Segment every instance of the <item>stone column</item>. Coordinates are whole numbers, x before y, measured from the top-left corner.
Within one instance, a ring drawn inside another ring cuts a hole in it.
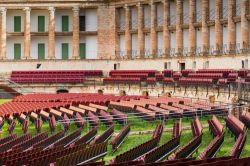
[[[130,58],[132,57],[131,53],[132,49],[132,40],[130,32],[131,22],[131,14],[130,7],[126,5],[125,6],[125,54],[126,58]]]
[[[215,54],[220,54],[222,50],[221,50],[223,46],[223,29],[221,24],[220,21],[222,14],[222,9],[223,11],[222,4],[222,0],[216,0],[215,13],[215,33],[214,42]]]
[[[48,37],[48,59],[55,59],[55,8],[53,7],[49,7],[49,21],[48,34],[49,32]]]
[[[209,45],[209,29],[207,23],[209,15],[209,4],[208,0],[202,0],[202,54],[204,55],[208,53]]]
[[[79,50],[79,8],[80,7],[77,6],[73,7],[73,35],[72,40],[73,52],[72,59],[80,59]]]
[[[247,47],[248,49],[249,43],[249,24],[247,19],[246,16],[248,13],[248,7],[249,3],[248,0],[241,0],[241,40],[240,44],[241,48],[242,51],[246,51]]]
[[[30,50],[30,42],[31,38],[30,31],[30,11],[31,11],[30,7],[25,7],[24,9],[25,13],[25,17],[24,30],[24,59],[31,59]]]
[[[183,4],[182,0],[176,0],[176,55],[179,56],[177,55],[182,55],[183,43],[183,31],[181,26],[183,21]]]
[[[145,49],[144,42],[144,35],[143,31],[144,23],[144,16],[143,7],[141,3],[139,3],[137,4],[138,16],[138,41],[137,54],[138,54],[137,56],[141,58],[144,58],[145,53],[144,50]]]
[[[150,4],[151,5],[151,9],[150,13],[151,17],[151,23],[150,38],[150,42],[151,46],[150,53],[153,59],[154,58],[157,56],[157,34],[156,30],[157,24],[157,19],[156,6],[154,2],[152,0]]]
[[[236,29],[235,24],[233,19],[234,15],[235,4],[235,0],[228,0],[228,47],[229,53],[234,53],[235,49],[236,41]]]
[[[165,57],[169,56],[170,48],[170,34],[168,26],[169,26],[170,16],[170,5],[168,0],[163,0],[163,53]]]
[[[6,37],[7,39],[6,30],[6,15],[7,9],[3,7],[0,9],[1,15],[1,52],[0,56],[1,55],[0,59],[7,59],[6,54]]]
[[[189,0],[189,55],[194,55],[196,48],[196,31],[194,26],[196,14],[196,0]]]

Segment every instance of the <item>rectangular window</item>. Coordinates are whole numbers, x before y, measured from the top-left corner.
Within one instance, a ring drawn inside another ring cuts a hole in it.
[[[85,17],[86,16],[80,16],[79,19],[79,30],[81,31],[85,31],[86,29],[85,24],[86,26]]]
[[[68,32],[69,30],[69,17],[67,16],[62,16],[62,32]]]
[[[82,59],[86,59],[86,44],[84,43],[80,43],[79,53],[80,55],[81,60]]]
[[[21,16],[14,16],[14,32],[21,32]]]
[[[14,59],[16,60],[20,60],[21,58],[21,44],[19,43],[14,43]]]
[[[61,49],[62,53],[62,58],[63,60],[67,60],[69,57],[69,47],[68,43],[62,43],[62,48],[61,46],[62,51]]]
[[[38,16],[38,32],[45,32],[45,16]]]
[[[38,59],[41,60],[45,59],[45,44],[43,43],[38,43]]]

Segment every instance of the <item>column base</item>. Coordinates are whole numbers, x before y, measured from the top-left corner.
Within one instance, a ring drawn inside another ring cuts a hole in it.
[[[55,57],[48,57],[49,60],[55,60],[57,58]]]
[[[29,60],[33,58],[31,57],[24,57],[25,60]]]
[[[8,60],[7,57],[0,57],[0,60]]]
[[[70,59],[79,60],[80,58],[78,55],[77,57],[73,57]]]

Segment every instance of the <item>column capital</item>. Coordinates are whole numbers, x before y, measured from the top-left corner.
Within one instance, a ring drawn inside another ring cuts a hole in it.
[[[139,8],[140,7],[142,7],[142,3],[140,2],[139,2],[135,5]]]
[[[50,13],[54,13],[55,11],[55,7],[49,7],[48,9]]]
[[[31,10],[31,8],[29,7],[25,7],[23,10],[26,12],[30,12]]]
[[[125,10],[130,10],[130,6],[127,4],[125,4],[124,7]]]
[[[79,6],[75,6],[72,8],[73,12],[79,12],[80,9]]]
[[[154,0],[150,0],[149,4],[152,6],[155,5],[155,1]]]
[[[2,7],[1,6],[0,11],[2,14],[6,12],[8,10],[4,7]]]

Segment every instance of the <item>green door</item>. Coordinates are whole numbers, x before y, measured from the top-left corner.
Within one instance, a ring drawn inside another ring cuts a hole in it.
[[[14,32],[21,32],[21,16],[14,16]]]
[[[38,16],[38,32],[45,32],[45,16]]]
[[[69,30],[69,17],[67,16],[62,16],[62,32],[68,32]]]
[[[63,60],[67,60],[69,56],[69,48],[68,50],[69,46],[68,43],[62,43],[62,58]]]
[[[16,60],[20,60],[21,58],[21,44],[19,43],[14,43],[14,59]]]
[[[43,43],[38,43],[38,59],[41,60],[45,59],[45,44]]]
[[[79,51],[81,60],[82,59],[86,59],[86,44],[84,43],[80,43],[80,48]]]

